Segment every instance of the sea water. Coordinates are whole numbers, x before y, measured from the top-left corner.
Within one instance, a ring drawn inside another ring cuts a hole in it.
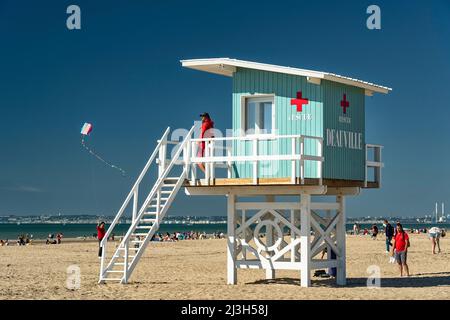
[[[24,234],[33,235],[33,239],[46,239],[49,234],[63,233],[65,238],[76,238],[81,237],[92,238],[96,231],[96,224],[0,224],[0,239],[7,240],[5,239],[13,240],[17,239],[19,235]],[[219,223],[215,224],[161,224],[158,232],[164,233],[183,232],[192,231],[205,232],[208,234],[212,234],[216,232],[221,232],[226,233],[227,229],[226,223]],[[436,226],[450,230],[450,224],[418,224],[403,224],[404,228],[408,229],[412,228],[417,229],[430,228]],[[127,231],[130,225],[128,224],[120,224],[115,227],[114,234],[118,236],[124,235]],[[370,230],[372,224],[360,224],[362,231],[365,227]],[[346,227],[348,231],[353,229],[353,223],[349,223]],[[381,231],[383,229],[382,225],[378,224],[377,225]]]

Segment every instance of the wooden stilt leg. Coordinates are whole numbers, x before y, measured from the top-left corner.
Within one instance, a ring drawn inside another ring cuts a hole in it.
[[[227,230],[227,284],[233,284],[233,285],[237,283],[236,256],[236,244],[235,240],[236,222],[236,210],[235,205],[236,201],[236,197],[233,193],[229,193],[227,201],[227,213],[228,217]]]
[[[337,273],[336,280],[337,285],[346,285],[346,227],[345,204],[345,200],[344,196],[338,196],[337,201],[339,204],[339,219],[336,226],[336,237],[337,247],[340,252],[340,256],[337,257],[338,261]]]
[[[266,231],[267,240],[266,238],[267,244],[267,246],[272,246],[274,243],[274,239],[273,235],[274,229],[272,226],[268,225],[265,227],[267,228]],[[275,269],[271,266],[271,267],[266,269],[266,279],[274,279],[275,277]],[[266,197],[266,201],[269,202],[273,202],[275,201],[275,197],[271,195],[267,196]]]
[[[310,208],[311,202],[311,196],[308,194],[306,194],[301,196],[301,246],[300,245],[301,253],[301,287],[310,287],[311,283],[311,265],[310,267],[311,259],[311,254],[310,249],[311,242],[310,238],[311,222],[310,223],[311,216],[311,212]]]
[[[326,210],[326,220],[327,224],[329,224],[331,220],[331,212],[330,210]],[[326,256],[327,260],[331,260],[331,246],[329,245],[327,245],[327,252]],[[328,274],[332,273],[331,272],[331,268],[328,268],[327,271]]]

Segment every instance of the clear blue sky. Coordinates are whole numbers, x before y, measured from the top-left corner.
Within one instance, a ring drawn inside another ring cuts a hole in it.
[[[228,57],[332,72],[394,87],[392,94],[367,98],[367,141],[384,145],[383,189],[364,191],[359,197],[348,200],[348,216],[372,215],[422,215],[433,210],[435,201],[445,201],[450,209],[450,4],[448,0],[425,1],[184,1],[80,1],[38,1],[0,0],[0,214],[87,213],[115,214],[165,127],[189,127],[201,111],[210,110],[219,129],[231,127],[231,79],[181,68],[179,60],[187,58]],[[225,215],[225,198],[189,198],[181,194],[169,214]],[[123,167],[130,175],[124,178],[86,153],[80,145],[79,127],[86,121],[94,123],[91,141],[98,152]],[[366,7],[371,4],[380,5],[382,13],[382,31],[371,31],[366,28]],[[82,30],[70,31],[66,28],[66,7],[71,4],[80,5],[82,13]]]

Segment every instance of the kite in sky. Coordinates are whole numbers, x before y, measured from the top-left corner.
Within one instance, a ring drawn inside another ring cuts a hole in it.
[[[88,123],[84,123],[84,124],[81,130],[81,143],[84,148],[91,154],[108,166],[112,168],[120,171],[123,176],[127,175],[126,174],[124,170],[117,166],[108,162],[98,155],[91,149],[86,145],[85,141],[85,137],[87,137],[91,132],[93,128],[92,124]]]

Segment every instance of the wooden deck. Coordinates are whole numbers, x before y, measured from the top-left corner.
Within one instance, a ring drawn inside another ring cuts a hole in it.
[[[239,186],[294,186],[298,187],[305,186],[320,186],[320,179],[313,179],[309,178],[305,179],[304,184],[300,184],[300,179],[297,179],[295,184],[292,183],[290,178],[259,178],[256,185],[253,183],[253,179],[249,178],[218,178],[214,179],[211,179],[209,185],[206,180],[207,179],[186,180],[184,184],[185,187],[208,187]],[[380,188],[380,187],[378,182],[368,182],[366,187],[364,181],[350,180],[323,179],[321,184],[328,187],[337,188],[357,187],[362,188]]]

